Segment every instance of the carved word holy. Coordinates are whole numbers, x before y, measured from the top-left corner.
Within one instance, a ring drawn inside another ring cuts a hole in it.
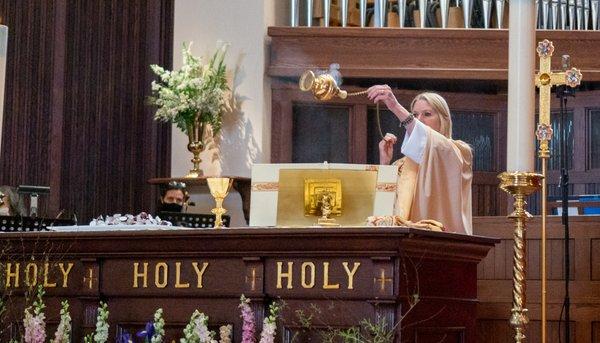
[[[299,265],[300,275],[299,280],[293,278],[298,274],[293,272],[298,269],[298,264],[290,261],[286,262],[276,261],[277,273],[276,288],[280,289],[284,288],[293,289],[295,284],[299,281],[300,288],[311,289],[317,286],[327,290],[334,290],[344,287],[350,290],[354,289],[354,277],[361,264],[360,262],[354,262],[351,266],[349,262],[342,262],[342,267],[345,273],[345,283],[332,282],[330,278],[330,262],[315,263],[313,262],[303,262]],[[317,270],[322,276],[322,284],[316,285],[316,278]]]

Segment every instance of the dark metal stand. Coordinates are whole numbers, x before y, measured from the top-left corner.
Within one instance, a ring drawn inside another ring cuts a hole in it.
[[[562,320],[562,313],[565,313],[565,342],[570,342],[570,302],[569,293],[570,271],[570,256],[569,241],[570,235],[569,230],[568,195],[569,174],[568,170],[567,149],[567,137],[568,131],[566,119],[566,114],[567,98],[575,96],[575,89],[565,86],[559,86],[556,91],[557,96],[560,100],[560,151],[561,159],[560,163],[561,171],[561,179],[560,186],[562,198],[562,223],[564,227],[564,246],[565,254],[564,258],[565,268],[565,295],[560,319]]]

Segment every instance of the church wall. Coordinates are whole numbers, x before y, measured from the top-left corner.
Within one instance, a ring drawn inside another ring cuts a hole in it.
[[[173,55],[174,68],[181,68],[181,49],[184,42],[193,42],[192,51],[196,56],[208,56],[214,52],[219,40],[230,44],[226,60],[229,71],[228,76],[230,86],[234,92],[236,106],[233,112],[225,115],[222,132],[217,141],[207,144],[207,149],[200,155],[203,161],[201,167],[206,175],[225,175],[249,177],[253,163],[270,163],[270,144],[271,98],[270,83],[265,71],[268,61],[267,26],[284,25],[285,14],[288,1],[272,0],[229,1],[211,0],[177,0],[175,4]],[[187,136],[173,126],[171,156],[171,176],[178,177],[185,175],[191,167],[191,155],[187,150]],[[206,194],[206,189],[191,188],[191,198],[197,205],[191,212],[209,213],[213,205],[212,197]],[[241,210],[241,199],[238,194],[231,194],[225,201],[225,206],[232,216],[232,226],[245,225]]]
[[[175,2],[173,61],[174,68],[181,67],[181,49],[184,42],[193,42],[192,50],[195,55],[206,56],[214,52],[218,42],[223,41],[230,44],[226,60],[229,71],[228,75],[230,86],[234,91],[236,106],[234,113],[227,114],[224,119],[223,131],[216,144],[211,144],[201,156],[203,161],[201,166],[206,174],[217,174],[243,176],[249,176],[253,162],[269,162],[270,150],[270,103],[271,99],[269,78],[265,74],[268,55],[267,38],[267,26],[282,25],[287,2],[271,0],[231,1],[208,0],[202,1],[184,0]],[[190,153],[186,150],[187,137],[174,126],[172,140],[172,177],[185,175],[190,168]]]

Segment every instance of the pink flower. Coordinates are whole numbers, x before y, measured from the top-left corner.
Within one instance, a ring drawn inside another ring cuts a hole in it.
[[[241,316],[243,320],[242,333],[242,343],[256,343],[255,334],[255,325],[254,314],[249,304],[250,300],[246,298],[242,295],[241,302],[239,306],[241,310]]]
[[[31,311],[25,310],[25,316],[24,321],[25,335],[24,339],[25,343],[44,343],[46,338],[45,325],[45,317],[43,313],[39,313],[38,315],[34,316],[29,312]]]

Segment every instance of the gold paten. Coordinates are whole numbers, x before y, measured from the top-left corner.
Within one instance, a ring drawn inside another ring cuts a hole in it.
[[[526,327],[529,321],[527,316],[526,301],[526,265],[527,255],[525,241],[526,243],[526,222],[531,216],[525,209],[525,198],[538,190],[544,177],[540,174],[523,172],[504,172],[499,175],[500,183],[500,188],[514,197],[514,211],[507,217],[514,220],[515,224],[513,237],[514,241],[513,270],[513,300],[511,312],[510,323],[515,331],[515,342],[519,343],[524,341]]]
[[[207,178],[207,183],[211,194],[214,198],[216,203],[216,207],[210,211],[215,215],[215,219],[214,228],[218,229],[223,227],[222,216],[228,211],[222,206],[224,199],[228,194],[231,188],[233,181],[233,179],[221,177],[217,178]]]
[[[536,133],[539,144],[538,156],[541,160],[541,166],[543,179],[541,187],[542,191],[542,210],[541,217],[542,221],[541,236],[541,253],[542,257],[541,284],[541,342],[546,343],[546,325],[547,321],[546,316],[546,226],[547,212],[547,184],[546,180],[547,170],[547,161],[550,157],[549,143],[553,136],[550,111],[551,101],[551,87],[557,85],[567,85],[570,87],[575,87],[580,84],[582,77],[581,72],[575,68],[561,72],[552,72],[551,67],[551,58],[554,51],[554,47],[552,42],[547,39],[538,43],[537,51],[540,59],[539,73],[535,77],[536,86],[540,88],[539,99],[539,120]]]
[[[377,171],[355,170],[326,170],[316,169],[290,170],[282,169],[279,173],[279,184],[277,214],[277,226],[314,226],[316,217],[322,217],[322,193],[320,196],[318,191],[330,190],[330,195],[333,199],[331,215],[335,216],[335,222],[342,226],[361,226],[365,224],[365,218],[372,215],[377,186]],[[310,207],[311,199],[310,191],[306,196],[305,190],[308,184],[308,189],[313,189],[313,205]],[[323,182],[319,185],[319,181],[339,180],[340,189],[336,189],[335,182]]]

